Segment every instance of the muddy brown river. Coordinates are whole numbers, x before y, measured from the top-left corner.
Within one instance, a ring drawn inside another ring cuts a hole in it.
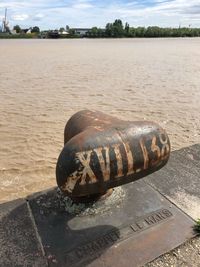
[[[173,150],[200,142],[200,38],[185,38],[175,39],[109,39],[90,40],[86,39],[78,40],[0,40],[0,163],[0,202],[4,202],[28,195],[55,185],[55,169],[57,158],[63,146],[63,133],[65,124],[71,115],[82,109],[88,109],[99,110],[123,119],[132,120],[153,120],[165,128],[169,134]]]

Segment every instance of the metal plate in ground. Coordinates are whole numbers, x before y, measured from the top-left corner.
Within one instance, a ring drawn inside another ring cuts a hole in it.
[[[0,266],[5,267],[9,267],[14,266],[16,267],[21,266],[26,266],[43,267],[47,266],[47,261],[43,255],[42,248],[37,237],[33,222],[31,219],[29,211],[27,204],[25,200],[18,199],[14,201],[8,202],[0,205]]]
[[[177,151],[175,151],[171,154],[170,159],[167,165],[159,171],[143,179],[150,184],[169,199],[177,206],[194,219],[198,219],[200,216],[200,153],[200,143]]]
[[[42,195],[33,196],[29,201],[35,220],[50,266],[79,266],[140,266],[154,259],[164,253],[174,248],[193,236],[193,221],[174,206],[148,185],[141,180],[136,182],[122,186],[120,190],[121,194],[121,198],[108,205],[102,204],[109,208],[97,210],[96,214],[80,216],[67,213],[59,204],[55,190],[50,191]]]

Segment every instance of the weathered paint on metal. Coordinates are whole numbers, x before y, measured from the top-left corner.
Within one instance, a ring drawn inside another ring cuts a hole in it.
[[[85,110],[77,113],[69,120],[65,128],[64,137],[64,141],[65,145],[58,159],[56,171],[57,183],[61,190],[67,195],[74,197],[79,197],[103,193],[109,189],[141,178],[153,172],[158,170],[166,164],[169,158],[170,152],[170,142],[165,130],[155,123],[146,121],[140,122],[132,122],[120,120],[114,117],[105,114],[101,112],[96,112]]]

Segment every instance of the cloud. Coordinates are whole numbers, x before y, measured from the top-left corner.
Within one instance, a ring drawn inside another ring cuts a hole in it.
[[[112,22],[114,19],[119,18],[129,22],[130,25],[135,26],[159,25],[160,26],[178,26],[180,22],[181,22],[187,26],[192,22],[192,26],[200,26],[200,0],[120,0],[56,0],[31,0],[27,1],[23,0],[1,0],[0,5],[0,16],[3,16],[4,8],[8,7],[8,17],[12,25],[17,21],[23,21],[28,26],[32,26],[36,21],[41,28],[56,28],[67,25],[74,27],[89,27],[93,26],[104,27],[107,22]]]
[[[76,4],[71,7],[73,8],[82,9],[86,9],[91,8],[94,6],[88,3],[78,3],[80,4]]]
[[[199,14],[200,16],[200,4],[196,4],[198,5],[190,6],[186,8],[181,12],[184,14]]]
[[[37,21],[42,21],[45,16],[44,14],[40,13],[36,14],[35,16],[33,16],[32,20]]]
[[[22,21],[27,20],[29,16],[26,14],[17,14],[19,15],[14,15],[12,16],[12,20],[17,21]]]

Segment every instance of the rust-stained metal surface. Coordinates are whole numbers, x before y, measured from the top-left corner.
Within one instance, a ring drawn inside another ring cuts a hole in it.
[[[86,196],[96,195],[105,193],[108,189],[137,180],[160,169],[167,163],[170,153],[170,144],[169,139],[165,130],[155,123],[146,121],[142,122],[133,122],[120,120],[114,117],[105,114],[101,112],[96,112],[85,110],[74,114],[66,125],[64,133],[64,147],[58,159],[56,171],[57,182],[59,187],[66,195],[76,198],[80,198]]]
[[[108,267],[138,267],[156,258],[181,244],[190,238],[194,236],[193,229],[194,221],[168,201],[151,187],[141,180],[124,185],[120,188],[124,193],[124,197],[120,203],[111,203],[110,209],[92,214],[73,215],[64,210],[63,206],[59,206],[55,189],[49,192],[32,198],[29,201],[38,230],[42,241],[49,266],[70,267],[79,267],[90,266],[97,267],[101,266]],[[101,205],[105,205],[105,201]],[[85,208],[87,211],[87,204]]]

